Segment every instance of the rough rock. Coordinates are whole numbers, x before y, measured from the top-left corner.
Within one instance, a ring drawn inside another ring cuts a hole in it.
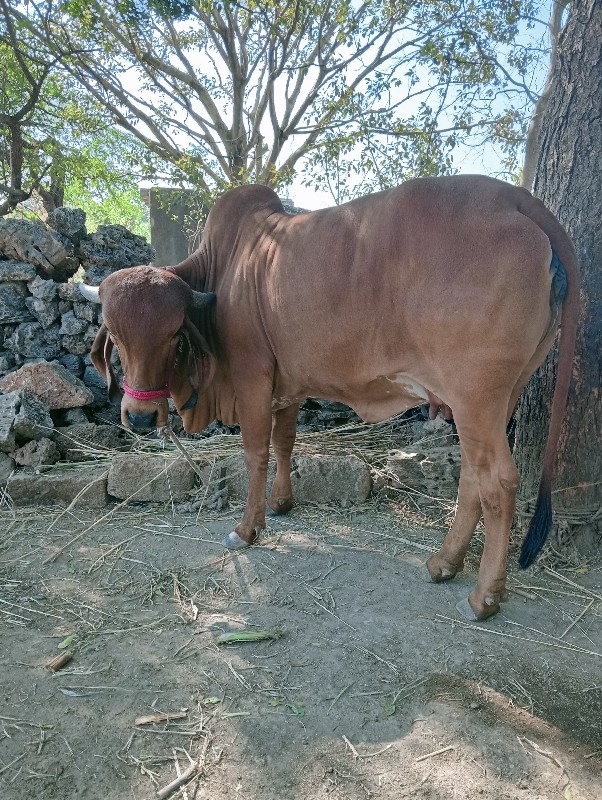
[[[15,447],[14,422],[14,418],[17,412],[18,406],[18,393],[14,392],[12,393],[0,393],[0,451],[7,452],[13,451]]]
[[[66,283],[61,283],[57,284],[57,290],[59,298],[66,301],[73,302],[77,298],[80,302],[82,298],[77,283],[68,282]]]
[[[4,452],[0,452],[0,488],[6,484],[6,482],[14,470],[15,468],[15,463],[14,459]]]
[[[28,295],[26,284],[21,281],[9,281],[0,283],[0,324],[18,323],[32,319],[31,313],[27,307],[26,302]]]
[[[60,459],[60,453],[57,446],[51,439],[46,438],[42,438],[37,441],[30,441],[12,453],[12,456],[17,464],[21,466],[36,466],[54,464]]]
[[[26,390],[21,389],[16,392],[18,396],[16,413],[13,422],[13,428],[17,444],[24,441],[35,439],[40,439],[48,436],[53,429],[53,422],[47,406],[34,394]]]
[[[341,425],[359,421],[359,418],[352,409],[342,403],[327,401],[315,398],[309,398],[301,404],[298,420],[299,426],[314,429],[317,427],[326,429]]]
[[[48,408],[53,409],[71,408],[86,405],[93,401],[92,392],[77,378],[60,363],[40,361],[34,364],[27,364],[18,370],[0,379],[0,391],[10,391],[23,388],[32,392],[44,401]]]
[[[55,418],[55,426],[58,430],[59,427],[70,427],[76,425],[85,425],[89,423],[88,417],[80,406],[72,409],[66,409],[55,413],[60,418],[60,425]]]
[[[96,232],[80,243],[79,249],[81,261],[88,280],[92,284],[97,285],[107,276],[116,270],[128,267],[151,263],[155,256],[155,250],[148,245],[143,237],[133,234],[122,225],[105,225],[99,227]]]
[[[35,268],[32,264],[25,262],[9,260],[10,261],[0,261],[0,282],[9,281],[29,281],[36,277],[36,273]]]
[[[125,499],[133,495],[133,499],[143,501],[164,502],[186,498],[195,484],[195,471],[180,456],[155,454],[149,455],[125,454],[114,457],[109,472],[107,488],[110,495],[120,499]]]
[[[460,446],[454,444],[445,446],[420,449],[410,447],[390,452],[387,464],[387,471],[392,479],[391,484],[394,488],[410,488],[430,496],[439,496],[454,499],[457,495],[460,470]]]
[[[351,455],[338,456],[316,455],[301,455],[292,458],[291,480],[294,496],[305,502],[333,502],[358,504],[366,501],[372,488],[372,482],[369,467],[358,457]]]
[[[98,331],[98,326],[89,324],[84,332],[76,335],[64,335],[61,337],[62,347],[70,353],[82,356],[89,353]]]
[[[69,353],[61,355],[58,360],[66,369],[78,378],[82,378],[84,370],[84,367],[82,359],[79,355]]]
[[[422,421],[417,419],[412,422],[412,441],[419,442],[422,447],[440,446],[457,443],[457,436],[452,425],[440,416],[437,416],[434,420],[428,419]]]
[[[297,502],[357,504],[365,502],[373,486],[369,468],[363,461],[355,456],[300,455],[292,457],[291,470],[291,480],[293,495]],[[229,496],[238,499],[246,499],[248,482],[243,456],[223,460],[226,471],[225,477]],[[275,464],[271,461],[268,471],[268,483],[267,490],[269,494],[275,471]]]
[[[48,276],[63,274],[73,268],[71,254],[59,234],[49,230],[43,224],[30,221],[3,217],[0,221],[0,249],[10,258],[29,263],[41,269]],[[71,274],[77,269],[76,264]]]
[[[34,395],[21,389],[22,390],[0,393],[0,451],[7,452],[13,451],[17,445],[32,439],[40,439],[47,436],[53,428],[53,421],[46,406]]]
[[[87,236],[86,225],[86,213],[81,209],[76,209],[63,207],[59,207],[49,213],[46,221],[48,226],[69,239],[76,245]]]
[[[73,312],[75,317],[82,320],[85,320],[91,323],[96,323],[98,318],[97,310],[100,306],[91,302],[73,302]]]
[[[12,369],[15,363],[15,360],[13,355],[4,351],[0,352],[0,375],[5,373]]]
[[[60,335],[77,336],[87,330],[89,324],[86,320],[77,318],[72,310],[63,314],[61,320]]]
[[[49,300],[32,297],[28,297],[25,301],[26,306],[32,316],[41,324],[43,328],[49,328],[59,316],[59,305],[57,300]]]
[[[87,365],[84,370],[83,381],[87,388],[92,392],[94,399],[94,407],[100,408],[106,405],[109,401],[108,397],[107,384],[97,371],[93,366]]]
[[[23,322],[17,326],[11,335],[5,341],[5,348],[17,356],[22,356],[21,362],[25,359],[43,359],[49,361],[57,358],[60,354],[61,347],[58,333],[59,329],[58,325],[46,329],[38,322]]]
[[[82,492],[74,508],[97,508],[105,506],[108,501],[106,487],[106,467],[91,466],[70,469],[62,467],[52,471],[22,470],[14,473],[7,483],[7,492],[16,508],[37,505],[56,505],[67,506]]]
[[[58,292],[58,284],[51,279],[46,280],[39,276],[37,276],[27,284],[29,291],[35,298],[46,301],[56,299]]]
[[[64,460],[71,461],[93,461],[108,451],[125,450],[130,448],[131,440],[126,432],[121,428],[110,425],[97,425],[86,420],[84,422],[56,428],[53,437]]]

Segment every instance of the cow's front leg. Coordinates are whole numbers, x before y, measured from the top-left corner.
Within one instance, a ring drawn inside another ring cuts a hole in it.
[[[296,403],[288,407],[274,412],[273,417],[271,440],[276,459],[276,473],[268,502],[268,513],[275,515],[285,514],[289,512],[293,505],[293,500],[291,482],[291,457],[296,435],[296,425],[300,403]]]
[[[242,400],[239,405],[239,419],[243,442],[245,463],[248,477],[248,487],[247,500],[242,520],[222,543],[229,549],[240,549],[250,545],[258,539],[260,529],[265,528],[265,509],[267,474],[272,417],[271,408],[271,386],[258,391],[251,386],[246,386],[246,396],[253,399]]]

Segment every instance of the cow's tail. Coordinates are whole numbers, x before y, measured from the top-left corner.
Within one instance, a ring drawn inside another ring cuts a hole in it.
[[[569,386],[571,381],[579,308],[580,273],[578,261],[574,247],[570,238],[554,215],[537,199],[524,190],[523,199],[519,206],[519,211],[536,223],[548,237],[551,245],[566,273],[567,285],[562,307],[561,330],[558,351],[556,382],[553,395],[549,428],[535,511],[522,547],[519,562],[520,568],[526,568],[533,563],[547,539],[552,523],[552,509],[551,496],[554,465],[562,423],[566,410]]]

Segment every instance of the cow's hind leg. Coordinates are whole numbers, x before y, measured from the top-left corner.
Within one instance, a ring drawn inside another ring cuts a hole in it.
[[[512,458],[505,432],[506,408],[495,414],[495,408],[491,404],[488,409],[490,413],[456,416],[456,423],[465,456],[475,476],[485,525],[485,542],[481,560],[477,585],[468,598],[468,603],[460,609],[466,615],[478,619],[489,617],[498,611],[506,591],[506,567],[510,527],[514,515],[519,479],[518,471]]]
[[[291,510],[293,503],[290,470],[291,472],[291,457],[296,435],[296,426],[299,404],[294,404],[286,408],[274,412],[273,417],[271,441],[276,460],[276,473],[268,502],[268,513],[272,515],[286,514]]]
[[[464,449],[461,447],[461,465],[456,516],[451,528],[446,536],[440,549],[427,562],[427,568],[431,581],[439,582],[451,579],[463,568],[464,560],[471,540],[482,513],[477,476],[471,467]]]

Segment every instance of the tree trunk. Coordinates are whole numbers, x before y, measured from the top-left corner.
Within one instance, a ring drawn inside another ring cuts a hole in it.
[[[573,238],[582,267],[581,309],[572,385],[556,463],[554,501],[558,520],[565,520],[560,529],[582,548],[595,548],[602,534],[602,363],[602,0],[574,0],[567,23],[558,40],[558,54],[551,79],[550,94],[539,134],[539,154],[533,191],[557,216]],[[548,427],[549,411],[555,372],[555,354],[551,355],[525,390],[518,407],[515,455],[522,477],[521,498],[528,501],[536,495]]]

